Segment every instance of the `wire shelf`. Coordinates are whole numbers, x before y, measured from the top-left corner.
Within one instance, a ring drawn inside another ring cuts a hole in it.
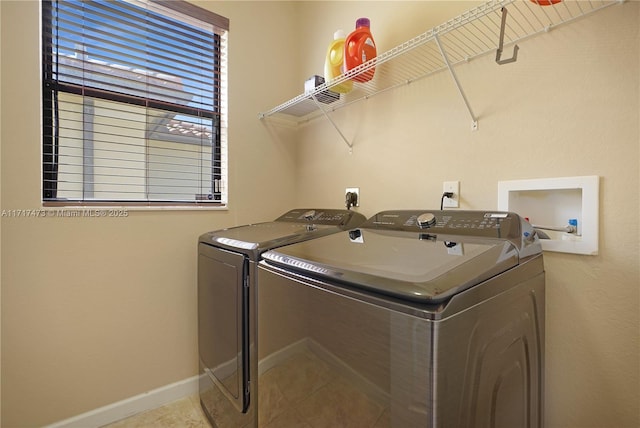
[[[327,114],[354,103],[445,70],[449,69],[466,103],[474,123],[476,119],[455,76],[453,66],[498,50],[501,35],[505,46],[511,46],[523,40],[616,4],[623,3],[625,0],[564,0],[552,5],[544,6],[537,4],[532,0],[491,0],[486,3],[468,11],[401,44],[338,77],[319,86],[309,93],[302,94],[267,111],[259,114],[259,118],[277,117],[298,123],[304,122],[322,115],[331,120]],[[375,67],[375,76],[367,83],[354,82],[352,91],[331,102],[323,95],[334,86]],[[502,23],[503,7],[509,12],[503,27]],[[541,4],[550,0],[539,0]]]

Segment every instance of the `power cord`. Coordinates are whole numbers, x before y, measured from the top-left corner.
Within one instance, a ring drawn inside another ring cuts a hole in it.
[[[445,192],[442,194],[440,206],[440,210],[443,210],[443,202],[445,198],[450,198],[453,196],[453,192]]]
[[[357,193],[353,192],[347,192],[345,196],[345,204],[348,211],[351,207],[356,206],[357,206],[358,201],[358,197]]]

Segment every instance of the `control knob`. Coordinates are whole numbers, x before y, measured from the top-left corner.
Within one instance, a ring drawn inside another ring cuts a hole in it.
[[[420,228],[427,228],[435,224],[436,222],[436,218],[434,214],[430,213],[423,213],[417,217],[417,223]]]
[[[309,221],[313,220],[316,214],[316,211],[314,210],[308,210],[310,211],[306,211],[303,215],[303,218]]]

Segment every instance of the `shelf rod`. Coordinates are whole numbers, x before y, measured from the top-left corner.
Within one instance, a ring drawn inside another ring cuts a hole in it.
[[[473,111],[464,92],[450,63],[447,55],[441,44],[438,34],[434,34],[434,38],[444,61],[454,81],[459,92],[462,97],[470,115],[472,119],[472,130],[477,130],[478,126],[477,119],[473,112]]]
[[[313,100],[316,104],[318,108],[332,125],[349,148],[350,152],[351,153],[352,153],[353,147],[352,148],[352,143],[348,141],[348,140],[341,131],[337,125],[328,114],[322,107],[322,106],[314,93],[312,93],[311,96]]]

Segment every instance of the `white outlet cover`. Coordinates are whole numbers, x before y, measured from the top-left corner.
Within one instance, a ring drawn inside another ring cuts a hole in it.
[[[443,198],[443,208],[458,208],[459,206],[460,195],[459,194],[459,181],[444,181],[443,184],[443,192],[451,192],[455,195],[451,198]]]
[[[357,200],[355,205],[353,206],[358,207],[359,207],[360,203],[360,195],[359,188],[357,187],[352,187],[350,188],[346,188],[345,191],[345,195],[350,192],[352,193],[356,193],[357,197]]]

